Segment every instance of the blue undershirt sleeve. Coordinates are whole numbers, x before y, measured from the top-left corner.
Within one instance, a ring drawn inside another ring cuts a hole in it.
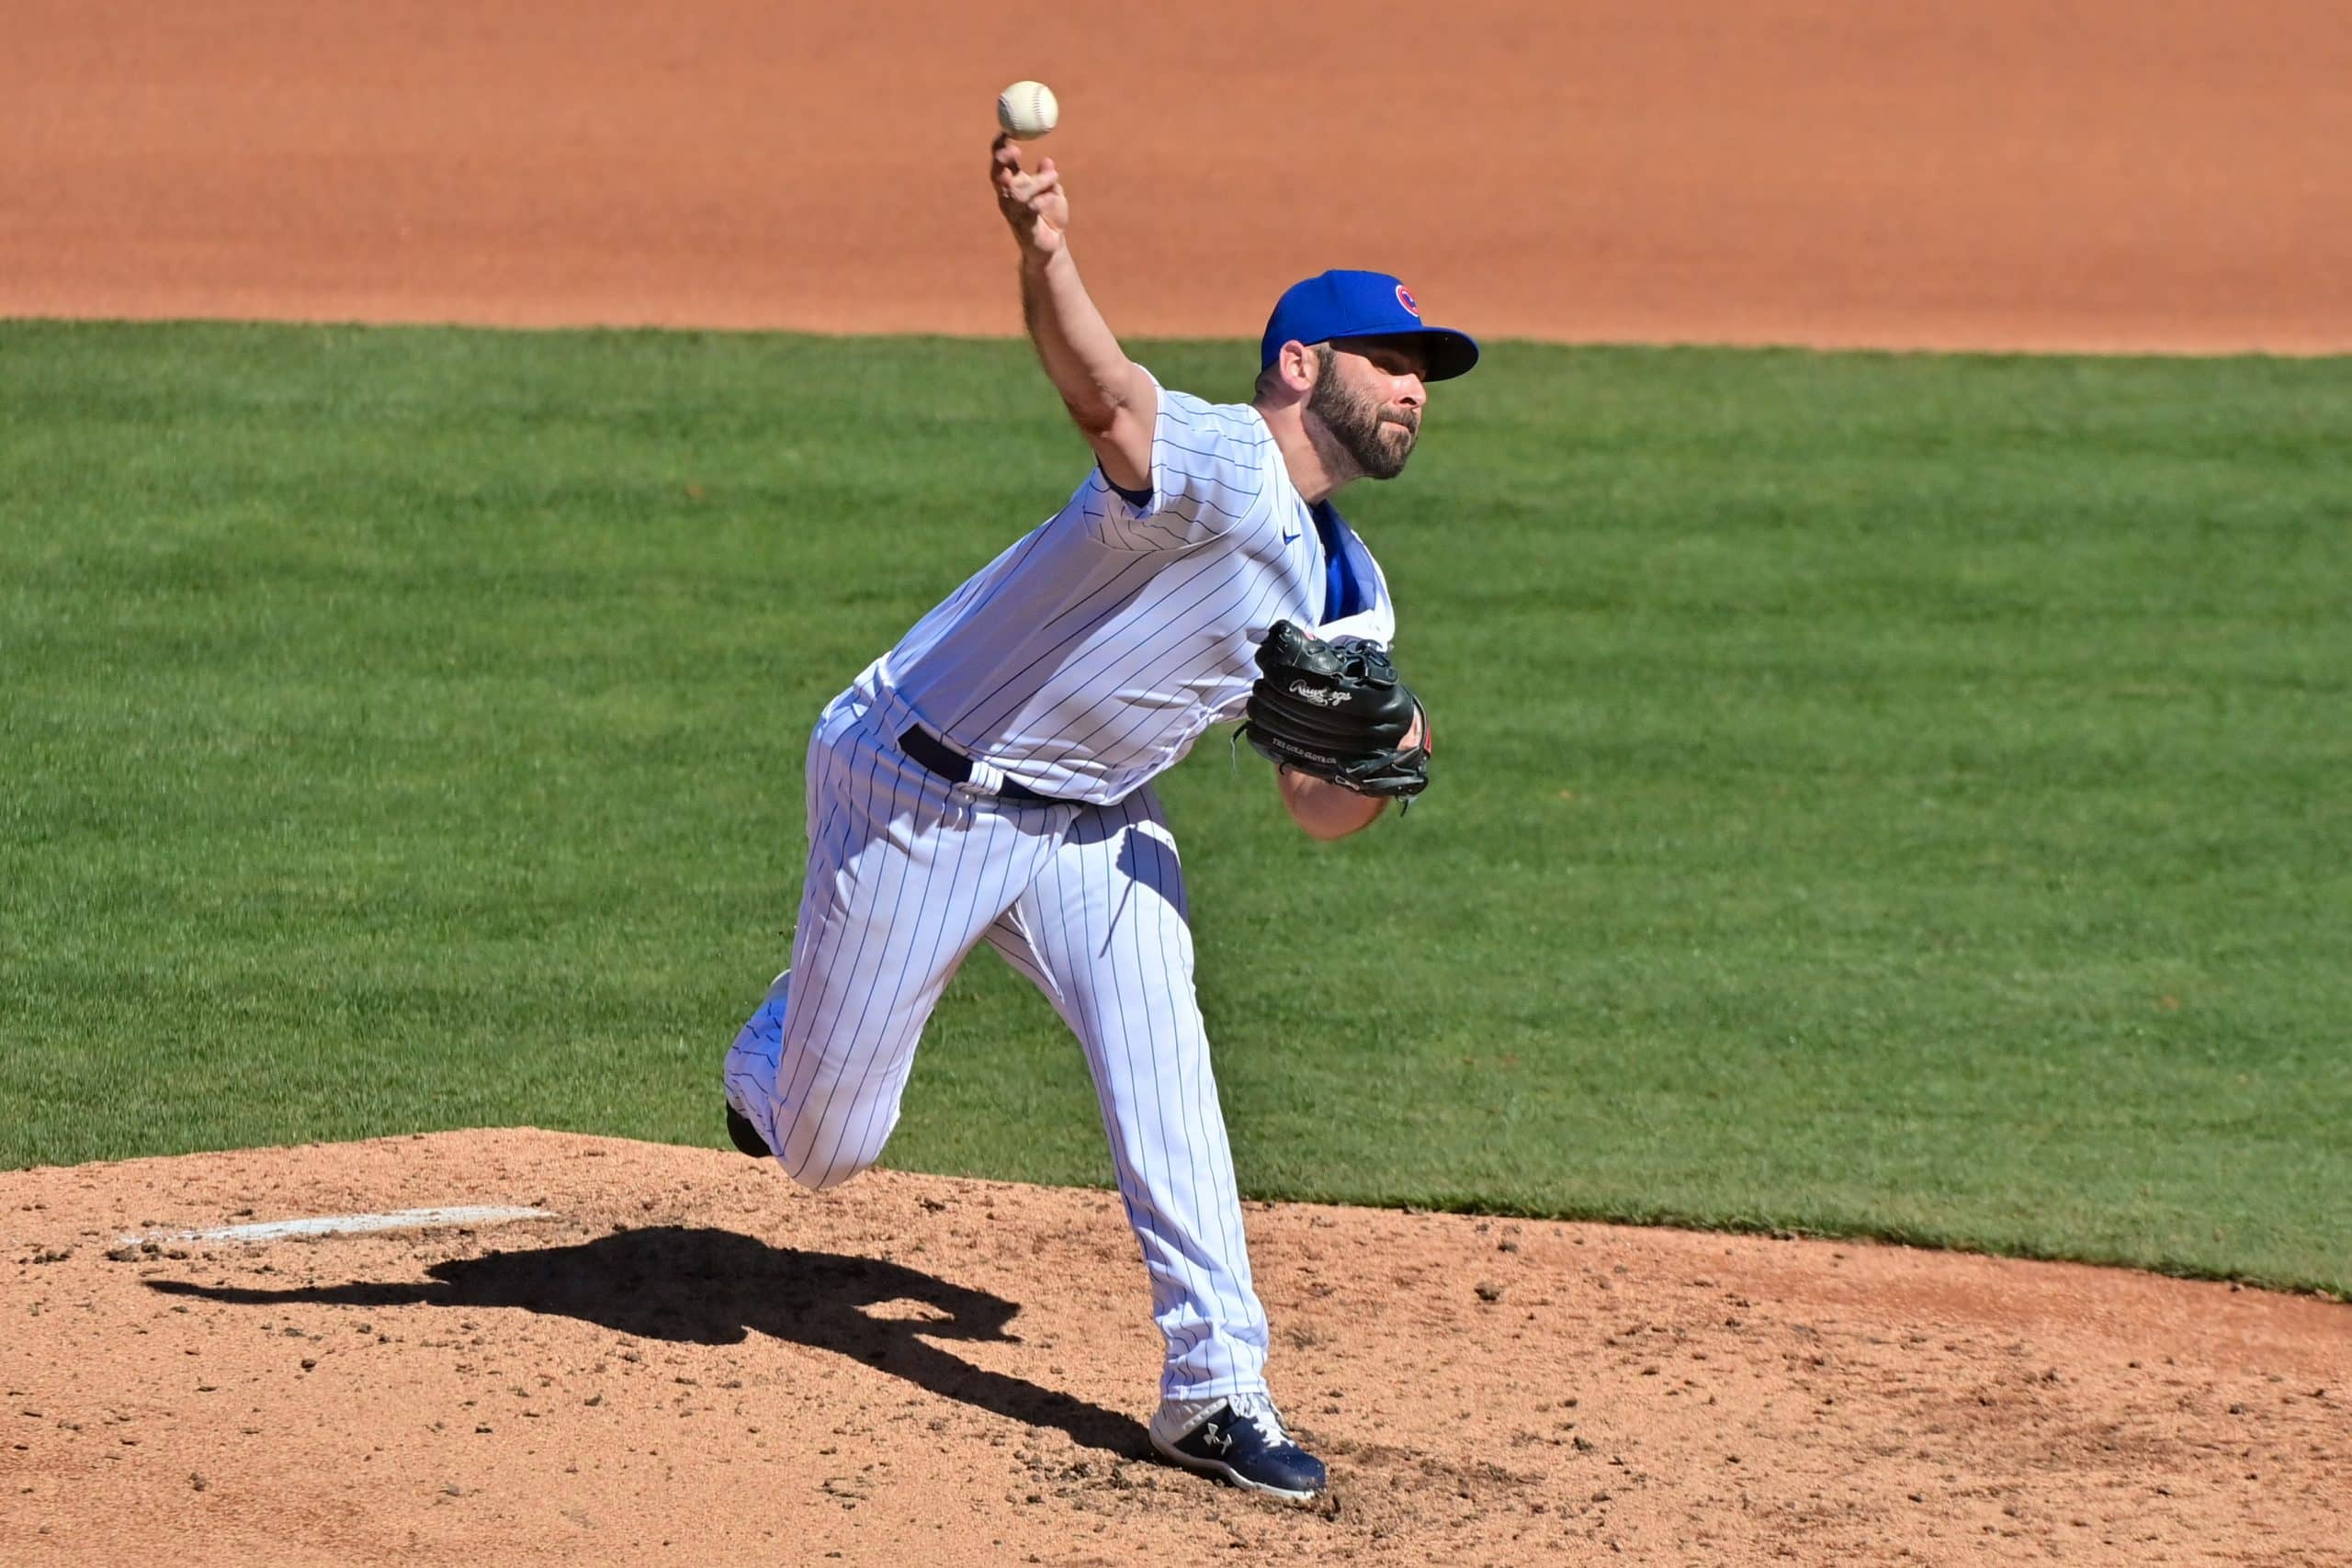
[[[1132,489],[1118,485],[1104,473],[1102,477],[1104,484],[1125,501],[1129,506],[1140,512],[1150,507],[1154,493],[1150,488]]]

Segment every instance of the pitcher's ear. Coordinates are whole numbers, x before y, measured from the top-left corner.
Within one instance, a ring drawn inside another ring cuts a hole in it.
[[[1310,390],[1317,383],[1329,362],[1328,355],[1318,353],[1317,347],[1292,340],[1283,344],[1278,355],[1277,364],[1283,372],[1285,382],[1295,390]]]

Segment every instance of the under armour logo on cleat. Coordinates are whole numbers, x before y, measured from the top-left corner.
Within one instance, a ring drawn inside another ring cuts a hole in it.
[[[1203,1438],[1204,1446],[1215,1452],[1221,1453],[1227,1451],[1234,1446],[1234,1439],[1229,1434],[1221,1431],[1214,1420],[1204,1424]]]

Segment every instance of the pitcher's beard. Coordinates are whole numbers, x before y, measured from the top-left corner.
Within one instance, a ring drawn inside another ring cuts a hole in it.
[[[1310,394],[1306,412],[1315,416],[1362,476],[1376,479],[1392,479],[1402,471],[1418,439],[1417,423],[1384,414],[1380,404],[1368,396],[1341,389],[1327,360]]]

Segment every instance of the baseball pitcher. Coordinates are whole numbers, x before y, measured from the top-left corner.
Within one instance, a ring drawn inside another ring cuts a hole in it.
[[[1214,723],[1241,719],[1252,745],[1273,761],[1283,804],[1306,833],[1329,840],[1360,830],[1428,783],[1429,720],[1388,658],[1395,616],[1380,567],[1330,502],[1348,482],[1398,475],[1418,441],[1430,384],[1471,370],[1479,349],[1464,333],[1426,324],[1404,285],[1376,272],[1327,271],[1285,291],[1267,321],[1253,400],[1219,406],[1164,387],[1126,355],[1089,297],[1069,245],[1070,200],[1052,160],[1024,171],[1017,147],[1000,137],[990,157],[995,197],[1018,248],[1023,318],[1042,367],[1097,459],[1064,506],[972,576],[824,708],[807,755],[808,852],[790,965],[739,1034],[723,1066],[732,1138],[812,1189],[837,1185],[875,1162],[892,1131],[921,1032],[948,980],[974,945],[985,942],[1037,987],[1082,1044],[1167,1349],[1150,1441],[1168,1460],[1263,1493],[1303,1501],[1324,1490],[1326,1469],[1286,1432],[1266,1384],[1268,1320],[1253,1288],[1236,1180],[1193,981],[1193,952],[1176,843],[1151,784]]]

